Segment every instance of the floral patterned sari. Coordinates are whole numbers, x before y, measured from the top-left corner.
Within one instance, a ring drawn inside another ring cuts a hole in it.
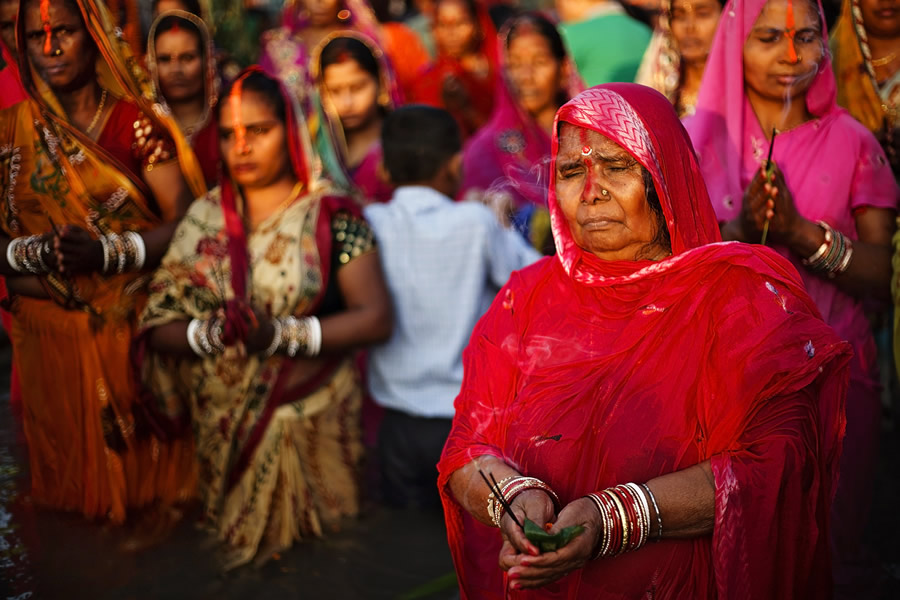
[[[234,567],[289,547],[293,541],[337,528],[341,518],[358,513],[357,467],[362,455],[360,420],[362,392],[354,362],[350,356],[328,356],[313,362],[302,358],[242,356],[230,348],[221,356],[190,360],[148,353],[142,363],[143,379],[151,394],[158,423],[176,435],[191,421],[199,465],[199,486],[207,522],[227,548],[227,567]],[[246,256],[248,276],[245,282],[234,267],[236,256],[229,195],[237,195],[231,180],[194,202],[175,234],[171,246],[150,285],[151,295],[141,320],[142,336],[167,323],[209,318],[222,307],[246,297],[248,303],[272,317],[332,314],[343,309],[335,278],[338,269],[374,247],[372,234],[358,216],[358,208],[347,199],[331,195],[331,185],[320,179],[298,104],[292,103],[286,117],[293,167],[304,190],[251,231],[247,226],[240,256]],[[295,364],[315,365],[313,373],[299,381]]]

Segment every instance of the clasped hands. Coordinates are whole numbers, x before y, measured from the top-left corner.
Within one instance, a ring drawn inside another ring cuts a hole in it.
[[[541,587],[559,579],[571,572],[584,566],[593,556],[602,535],[601,516],[595,505],[589,498],[579,498],[569,503],[556,515],[553,501],[547,493],[538,489],[531,489],[517,495],[509,506],[521,524],[527,518],[539,524],[553,523],[549,533],[555,533],[569,526],[582,525],[586,530],[559,550],[541,554],[536,546],[527,539],[524,532],[507,512],[503,516],[500,523],[503,542],[499,557],[499,567],[507,572],[510,589],[524,589]]]
[[[743,241],[750,243],[759,243],[767,218],[769,222],[769,238],[774,242],[788,244],[791,236],[797,231],[801,219],[785,181],[783,173],[774,164],[771,176],[766,176],[765,165],[762,165],[745,192],[743,198],[741,212],[738,218]]]
[[[103,248],[101,242],[92,236],[83,228],[71,225],[67,225],[54,232],[43,233],[40,242],[40,250],[42,259],[51,272],[70,275],[100,272],[103,266]]]

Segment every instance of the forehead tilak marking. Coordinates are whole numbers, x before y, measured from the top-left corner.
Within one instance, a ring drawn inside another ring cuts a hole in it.
[[[49,55],[52,51],[52,34],[49,11],[50,7],[49,4],[49,0],[40,0],[40,11],[42,27],[45,34],[44,53]]]
[[[241,109],[241,102],[243,77],[237,80],[234,84],[231,92],[229,96],[229,107],[231,111],[236,144],[238,149],[241,150],[246,146],[246,128],[242,122]]]

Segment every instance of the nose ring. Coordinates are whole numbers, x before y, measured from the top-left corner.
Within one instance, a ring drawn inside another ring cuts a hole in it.
[[[601,190],[601,195],[608,197],[610,195],[608,190],[604,189]]]
[[[62,51],[61,48],[57,48],[52,52],[52,56],[58,56],[62,55]]]

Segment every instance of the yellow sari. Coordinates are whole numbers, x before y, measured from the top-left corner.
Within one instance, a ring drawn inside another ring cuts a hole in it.
[[[11,334],[18,372],[23,383],[24,426],[29,448],[33,500],[40,505],[123,522],[127,509],[157,500],[168,502],[190,498],[195,478],[190,441],[164,445],[135,411],[137,392],[129,355],[136,319],[145,304],[147,273],[132,272],[119,275],[92,274],[66,278],[51,274],[40,279],[52,300],[15,296],[10,304],[16,320]],[[147,187],[106,151],[69,124],[54,94],[26,63],[19,66],[30,98],[0,113],[0,226],[9,237],[39,234],[71,223],[96,234],[153,229],[164,220],[153,208]],[[171,118],[149,104],[150,87],[123,39],[117,35],[105,5],[87,0],[78,1],[85,26],[99,48],[97,78],[112,96],[135,103],[153,131],[172,138],[184,174],[194,193],[203,192],[202,178],[195,158]],[[23,10],[19,10],[19,40],[24,40]],[[26,61],[24,42],[20,41],[19,54]]]

